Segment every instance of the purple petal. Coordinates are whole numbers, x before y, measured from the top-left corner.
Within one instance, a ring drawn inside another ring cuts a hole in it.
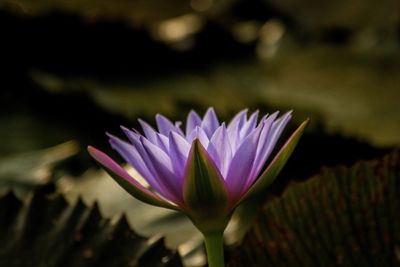
[[[147,139],[153,143],[155,143],[157,139],[156,134],[157,132],[146,122],[141,119],[138,119],[138,121],[140,124]]]
[[[198,126],[197,125],[193,131],[192,131],[187,140],[191,144],[195,139],[199,139],[203,147],[208,147],[209,141],[209,140],[206,134],[203,129]]]
[[[201,128],[203,128],[209,139],[211,137],[215,131],[219,126],[219,122],[216,114],[213,108],[211,106],[207,111],[202,121]]]
[[[183,133],[180,128],[178,128],[168,119],[162,115],[158,114],[156,116],[156,121],[159,132],[167,137],[171,131],[176,132],[182,135],[183,135]]]
[[[259,166],[264,164],[266,159],[270,152],[268,148],[269,148],[271,143],[270,141],[273,125],[279,113],[280,112],[276,112],[259,123],[264,123],[264,127],[263,130],[260,135],[260,139],[258,145],[256,157],[255,162],[253,167],[253,171],[263,166]]]
[[[259,141],[257,146],[257,150],[252,169],[250,173],[249,178],[247,181],[245,186],[244,186],[243,190],[247,190],[247,189],[254,181],[257,177],[258,173],[263,166],[270,153],[268,150],[269,139],[273,123],[275,119],[278,114],[278,112],[276,112],[265,120],[260,123],[264,124],[264,125],[260,135]]]
[[[228,170],[228,174],[226,178],[226,182],[228,186],[229,192],[233,200],[239,198],[242,191],[243,186],[245,185],[251,171],[255,157],[257,149],[257,145],[259,140],[260,134],[263,128],[263,125],[259,125],[255,130],[246,137],[234,155]]]
[[[164,151],[144,138],[142,136],[140,140],[149,158],[150,162],[146,162],[146,166],[152,165],[155,171],[158,182],[164,186],[162,193],[166,195],[173,202],[182,204],[183,195],[182,194],[182,185],[176,175],[174,174],[170,158]]]
[[[277,117],[278,113],[276,112],[266,119],[264,123],[265,123],[264,129],[261,134],[255,161],[250,176],[251,177],[248,181],[247,187],[251,186],[251,185],[258,176],[261,170],[269,156],[273,150],[280,135],[291,117],[291,112],[288,112],[275,121],[276,116]]]
[[[168,138],[162,135],[157,132],[148,124],[144,121],[140,119],[139,118],[139,123],[140,123],[143,129],[143,131],[146,137],[149,141],[163,149],[166,153],[168,150]],[[121,126],[121,128],[131,142],[132,143],[134,143],[133,139],[134,141],[135,139],[137,143],[138,142],[141,135]]]
[[[157,141],[158,141],[156,145],[157,145],[162,149],[163,149],[164,152],[168,153],[169,149],[169,141],[167,137],[161,134],[157,133]]]
[[[137,132],[130,130],[127,128],[123,126],[120,126],[120,127],[127,137],[131,143],[133,143],[139,141],[140,134],[137,133]]]
[[[174,132],[170,132],[169,141],[169,149],[170,147],[169,155],[171,159],[173,169],[176,175],[182,180],[183,178],[183,172],[186,165],[186,163],[188,156],[190,148],[190,146],[186,139],[179,135]]]
[[[257,111],[253,113],[247,122],[245,122],[243,126],[240,130],[240,139],[241,139],[245,138],[248,134],[254,130],[257,124],[257,120],[259,111]]]
[[[228,125],[227,130],[233,152],[235,152],[237,149],[240,143],[240,130],[242,127],[246,120],[248,110],[246,109],[238,113],[232,120]]]
[[[139,190],[152,199],[154,199],[158,201],[161,201],[161,199],[142,185],[131,176],[130,177],[129,173],[113,160],[107,155],[101,151],[93,147],[89,146],[88,150],[91,156],[102,165],[110,171],[117,175],[117,176],[121,177],[127,181]]]
[[[189,136],[195,128],[197,126],[201,126],[201,122],[202,122],[200,117],[196,112],[192,110],[189,114],[187,118],[186,127],[186,137],[190,137]]]
[[[291,118],[292,114],[291,115],[291,111],[290,111],[281,116],[280,118],[273,122],[270,135],[268,138],[267,147],[266,149],[271,153],[276,144],[282,132]]]
[[[174,201],[175,199],[174,195],[169,188],[163,181],[162,179],[159,179],[158,170],[154,167],[153,162],[149,155],[143,146],[141,140],[145,138],[141,136],[130,131],[132,145],[134,145],[130,147],[125,145],[131,145],[109,134],[111,146],[118,151],[124,159],[142,175],[150,185],[152,187],[161,195],[167,199]],[[129,156],[133,151],[137,151],[138,157],[140,157],[145,165],[144,169],[141,169],[140,166],[137,166],[138,163],[133,160],[129,160]]]
[[[248,111],[248,109],[243,109],[243,110],[236,114],[232,120],[230,122],[227,127],[228,131],[233,127],[237,127],[235,125],[239,124],[239,125],[241,128],[246,119]]]
[[[145,161],[142,156],[143,156],[143,147],[140,152],[135,146],[124,141],[118,138],[109,134],[110,139],[110,143],[113,149],[114,149],[123,157],[125,161],[129,163],[149,184],[152,187],[157,191],[162,192],[163,188],[161,184],[155,178],[154,173],[148,167]]]
[[[220,171],[223,177],[226,177],[227,175],[229,165],[232,159],[232,151],[225,124],[224,122],[215,132],[212,137],[207,148],[207,151],[213,160],[215,164]]]
[[[175,124],[174,123],[176,129],[180,129],[178,130],[183,133],[182,128],[181,130],[182,122],[180,121],[176,121]]]
[[[265,190],[266,187],[272,183],[280,172],[294,150],[305,129],[309,123],[310,119],[307,119],[296,129],[294,133],[290,136],[279,150],[273,159],[268,166],[263,172],[260,176],[246,193],[242,197],[238,202],[238,203],[244,200],[258,195]]]
[[[290,111],[286,113],[274,122],[272,127],[270,141],[271,139],[270,145],[269,143],[270,147],[271,151],[272,151],[282,132],[290,120],[292,116],[292,112]]]

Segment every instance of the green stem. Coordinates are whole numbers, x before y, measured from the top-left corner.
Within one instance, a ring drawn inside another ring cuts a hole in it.
[[[215,232],[208,234],[204,235],[206,250],[208,262],[208,267],[225,267],[224,260],[223,238],[223,231],[221,232]]]

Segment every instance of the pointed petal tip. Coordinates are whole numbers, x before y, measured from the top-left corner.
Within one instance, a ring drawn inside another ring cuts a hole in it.
[[[210,111],[215,111],[215,110],[213,106],[209,106],[211,107],[208,107],[206,112],[210,112],[208,111],[212,112]]]
[[[215,111],[214,107],[209,107],[206,111],[204,116],[203,119],[208,115],[209,116],[217,117],[216,111]]]
[[[188,157],[191,157],[191,154],[197,152],[201,151],[205,154],[208,155],[208,153],[206,149],[203,145],[198,137],[193,140],[191,145],[190,148]]]
[[[147,125],[148,123],[144,120],[140,118],[137,119],[137,120],[143,129],[143,125]]]
[[[88,153],[96,160],[99,161],[98,159],[102,157],[104,157],[105,153],[98,149],[90,145],[88,145],[87,148]]]
[[[92,146],[88,146],[88,151],[91,156],[99,163],[106,168],[121,176],[128,180],[133,178],[131,178],[127,173],[126,174],[122,167],[118,164],[106,154],[100,150]]]
[[[299,128],[302,127],[300,128],[305,128],[311,123],[311,119],[310,118],[306,118],[301,124],[299,127]]]
[[[108,132],[105,132],[106,136],[110,138],[118,138],[116,136]]]
[[[267,117],[276,116],[277,117],[280,113],[280,111],[278,110],[276,111],[269,116]]]
[[[245,115],[246,119],[247,119],[249,111],[249,108],[246,108],[244,109],[236,115],[243,115],[241,114]]]
[[[192,108],[189,112],[187,117],[194,116],[195,116],[199,117],[198,113],[193,109]]]
[[[89,154],[95,153],[95,152],[97,149],[90,145],[87,146],[87,152],[88,150]]]
[[[106,160],[108,157],[105,153],[98,149],[90,145],[88,145],[87,148],[89,154],[97,161],[102,164],[103,164],[104,160]]]
[[[115,142],[119,140],[122,141],[120,138],[112,134],[108,133],[105,134],[109,137],[109,140],[108,140],[111,145],[114,143],[112,142]]]
[[[297,129],[297,131],[304,131],[305,128],[310,124],[311,120],[310,118],[306,118],[300,125]]]
[[[287,117],[292,118],[293,114],[293,110],[290,110],[286,112],[282,115],[280,116],[283,117]]]
[[[130,133],[136,133],[138,132],[134,129],[129,129],[129,128],[122,125],[120,125],[120,128],[125,134]]]

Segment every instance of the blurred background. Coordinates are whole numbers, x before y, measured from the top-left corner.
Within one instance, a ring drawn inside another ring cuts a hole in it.
[[[221,120],[229,120],[233,114],[246,107],[266,113],[276,110],[285,111],[294,109],[294,118],[286,134],[307,117],[313,120],[305,136],[278,182],[272,186],[271,193],[279,195],[291,180],[303,180],[327,166],[349,165],[360,159],[373,159],[400,145],[400,2],[396,0],[341,0],[337,1],[295,0],[119,0],[112,1],[98,0],[0,0],[1,69],[0,84],[0,196],[12,188],[22,200],[37,186],[52,184],[72,203],[80,196],[88,206],[97,201],[104,217],[112,218],[126,211],[129,223],[135,231],[144,236],[165,235],[168,248],[178,248],[188,265],[198,266],[204,263],[199,244],[200,237],[183,217],[172,212],[149,207],[131,198],[97,167],[87,154],[86,145],[94,145],[120,159],[109,147],[105,131],[121,136],[120,125],[138,128],[137,118],[142,118],[154,125],[154,115],[161,112],[174,120],[184,121],[187,113],[193,108],[202,114],[209,106],[214,106]],[[229,243],[239,239],[233,234]]]

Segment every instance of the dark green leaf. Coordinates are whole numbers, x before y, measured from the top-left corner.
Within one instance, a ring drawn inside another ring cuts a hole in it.
[[[249,261],[255,266],[399,266],[400,223],[400,152],[395,152],[378,161],[366,162],[359,162],[350,168],[340,167],[325,170],[305,182],[289,186],[282,196],[266,203],[242,245],[238,246],[234,253],[229,266],[234,267],[248,266]]]
[[[178,254],[165,248],[162,239],[154,242],[150,242],[132,231],[124,216],[116,224],[102,217],[96,205],[88,209],[80,200],[74,205],[69,205],[60,195],[48,194],[40,189],[27,204],[20,202],[12,192],[0,198],[0,266],[45,266],[49,267],[76,266],[94,266],[98,267],[105,266],[158,266],[171,266],[183,267]],[[149,252],[153,257],[148,257]]]

